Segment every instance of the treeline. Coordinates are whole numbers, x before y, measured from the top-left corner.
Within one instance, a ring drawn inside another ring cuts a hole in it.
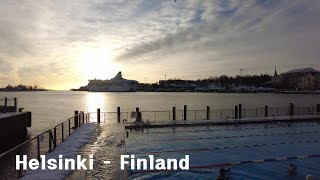
[[[13,86],[9,84],[8,86],[1,88],[0,87],[0,91],[47,91],[47,89],[42,88],[37,85],[30,86],[29,84],[29,86],[20,84],[21,85]]]
[[[172,79],[169,79],[168,82],[177,83],[179,84],[179,82],[192,82],[204,84],[210,83],[221,84],[222,86],[224,85],[228,85],[233,84],[237,86],[237,85],[256,86],[267,86],[271,80],[272,76],[267,74],[263,74],[259,75],[253,75],[239,76],[239,75],[234,77],[234,76],[221,75],[221,76],[205,78],[206,79],[199,79],[195,81],[189,80],[184,80],[176,78]]]

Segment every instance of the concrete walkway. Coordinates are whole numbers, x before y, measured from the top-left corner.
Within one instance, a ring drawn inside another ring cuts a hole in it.
[[[87,157],[92,154],[94,158],[94,165],[93,170],[85,171],[83,170],[79,171],[75,171],[69,175],[66,179],[68,180],[85,179],[117,179],[121,180],[123,179],[127,179],[127,170],[120,170],[120,155],[125,155],[125,147],[118,147],[118,144],[122,141],[120,140],[125,140],[125,129],[123,124],[101,124],[99,130],[98,130],[96,139],[91,143],[86,145],[81,149],[80,153],[83,157]],[[104,161],[111,161],[111,164],[104,164]]]

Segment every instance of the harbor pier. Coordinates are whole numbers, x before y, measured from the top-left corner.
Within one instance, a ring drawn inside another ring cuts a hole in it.
[[[13,146],[16,144],[26,140],[27,136],[27,127],[31,127],[31,112],[17,112],[17,98],[9,98],[5,97],[4,99],[1,99],[3,103],[4,104],[0,106],[0,143],[1,145],[0,152]],[[12,101],[14,105],[10,105],[10,101]]]

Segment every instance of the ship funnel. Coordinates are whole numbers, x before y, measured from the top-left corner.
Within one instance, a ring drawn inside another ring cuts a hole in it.
[[[123,79],[122,76],[121,71],[119,72],[118,73],[113,79]]]

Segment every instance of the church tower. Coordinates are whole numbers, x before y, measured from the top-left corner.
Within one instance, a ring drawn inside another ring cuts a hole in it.
[[[277,76],[277,70],[275,65],[275,69],[274,76]]]

